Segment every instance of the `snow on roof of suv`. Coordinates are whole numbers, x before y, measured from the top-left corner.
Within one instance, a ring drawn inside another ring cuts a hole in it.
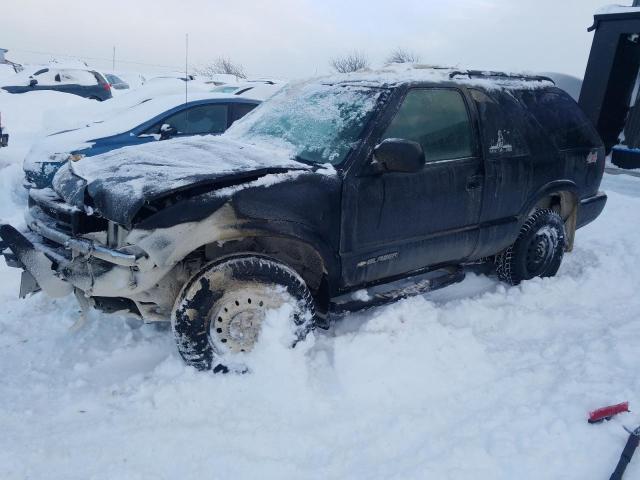
[[[410,64],[389,64],[379,70],[365,70],[353,73],[329,75],[320,79],[324,83],[356,83],[366,86],[391,87],[410,82],[432,82],[436,83],[447,82],[457,83],[469,86],[480,86],[490,90],[503,88],[508,89],[533,89],[551,86],[555,83],[550,78],[546,77],[521,73],[511,73],[477,70],[472,70],[450,67],[442,67],[430,65]]]

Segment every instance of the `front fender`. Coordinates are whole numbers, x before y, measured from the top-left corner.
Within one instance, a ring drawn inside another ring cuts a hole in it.
[[[289,221],[269,221],[253,220],[242,225],[240,231],[242,235],[236,240],[240,241],[247,238],[260,239],[269,239],[268,244],[276,244],[281,245],[283,250],[288,249],[287,242],[292,242],[296,244],[306,246],[308,250],[313,251],[320,259],[330,287],[334,294],[333,287],[338,287],[341,270],[341,262],[337,249],[332,246],[329,240],[320,236],[317,231],[303,224]],[[283,256],[287,256],[290,252],[284,251]]]

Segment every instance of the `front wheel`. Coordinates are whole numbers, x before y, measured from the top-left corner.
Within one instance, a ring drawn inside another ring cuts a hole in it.
[[[231,355],[244,354],[251,351],[259,339],[266,314],[269,310],[281,308],[286,302],[293,306],[288,320],[294,333],[292,345],[305,338],[312,328],[315,311],[312,297],[304,281],[293,269],[270,259],[256,256],[242,256],[208,265],[191,279],[183,288],[176,302],[172,317],[172,327],[179,352],[186,363],[202,370],[227,371],[226,362]]]
[[[564,223],[560,215],[552,210],[545,209],[535,211],[524,224],[515,243],[504,251],[497,255],[495,259],[496,273],[500,280],[512,285],[518,285],[523,281],[538,277],[550,277],[556,274],[562,261],[566,242]]]

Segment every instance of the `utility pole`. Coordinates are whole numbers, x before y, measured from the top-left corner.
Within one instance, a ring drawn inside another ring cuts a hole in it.
[[[115,71],[115,66],[116,48],[114,44],[113,48],[112,63],[112,71],[116,72]]]
[[[188,101],[188,58],[189,40],[189,36],[187,32],[185,35],[185,105]]]

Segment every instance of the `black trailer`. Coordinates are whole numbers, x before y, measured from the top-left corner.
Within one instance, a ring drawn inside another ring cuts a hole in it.
[[[608,153],[612,153],[612,163],[623,168],[640,168],[640,97],[638,93],[640,81],[640,0],[635,0],[633,6],[625,7],[607,7],[594,16],[594,23],[588,31],[595,31],[592,47],[579,100],[580,105],[596,127],[604,141]]]

